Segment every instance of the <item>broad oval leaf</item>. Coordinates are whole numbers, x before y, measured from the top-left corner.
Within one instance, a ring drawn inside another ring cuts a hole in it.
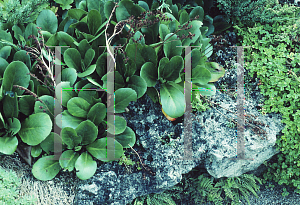
[[[70,114],[76,117],[86,118],[87,116],[87,114],[91,106],[87,101],[82,98],[78,97],[73,97],[75,98],[70,99],[67,104],[67,108]]]
[[[181,40],[178,39],[176,34],[173,35],[173,33],[170,33],[166,35],[164,40],[167,41],[164,44],[163,48],[165,56],[169,58],[170,59],[175,56],[181,56],[182,51],[183,47],[181,47],[182,45]],[[170,37],[171,36],[173,37]]]
[[[84,72],[80,73],[77,74],[78,77],[82,78],[92,74],[95,70],[96,68],[96,64],[89,66]]]
[[[12,134],[10,135],[14,135],[18,133],[21,128],[21,125],[20,121],[16,118],[11,118],[7,119],[8,121],[8,131]]]
[[[212,96],[216,94],[216,88],[214,84],[213,83],[209,83],[204,85],[196,84],[195,83],[196,88],[195,86],[195,91],[199,91],[200,93],[201,94],[205,96]]]
[[[50,117],[53,123],[54,121],[54,98],[52,96],[44,95],[39,98],[40,99],[45,103],[41,103],[40,101],[36,101],[35,103],[34,110],[35,113],[43,113],[43,111],[44,109],[46,114],[47,113]]]
[[[66,64],[69,68],[75,68],[77,72],[82,72],[81,65],[81,56],[78,50],[74,48],[68,48],[64,53],[64,60]]]
[[[42,181],[45,181],[53,179],[59,172],[61,169],[59,162],[59,161],[54,159],[55,156],[53,155],[49,155],[51,156],[46,156],[39,159],[37,161],[33,166],[32,169],[32,173],[34,176],[36,178]]]
[[[9,64],[4,58],[0,57],[0,77],[2,77],[4,73],[5,70]]]
[[[62,82],[58,84],[55,89],[55,94],[58,101],[59,102],[61,102],[64,107],[67,107],[67,104],[70,99],[76,96],[76,93],[71,89],[74,89],[70,86],[70,82]]]
[[[28,116],[29,115],[33,113],[34,111],[34,106],[35,102],[36,102],[34,97],[30,95],[24,95],[26,96],[22,96],[19,100],[19,106],[20,112],[21,112],[26,115]]]
[[[159,73],[159,77],[164,79],[168,81],[174,81],[180,77],[180,73],[184,67],[184,62],[182,57],[180,56],[173,56],[170,61],[165,57],[160,60],[158,71]]]
[[[145,80],[142,77],[134,75],[133,76],[129,78],[128,85],[129,88],[131,88],[136,91],[137,95],[137,98],[140,98],[146,93],[147,89],[147,84]]]
[[[93,143],[87,146],[86,148],[88,151],[90,153],[96,158],[101,161],[106,162],[112,161],[121,157],[124,153],[123,147],[118,141],[113,139],[114,138],[107,137],[96,140],[94,143]],[[107,155],[109,155],[114,159],[109,159],[111,158]]]
[[[192,71],[192,82],[195,83],[203,84],[203,85],[208,83],[211,79],[211,73],[204,67],[199,65],[197,66]]]
[[[14,137],[7,135],[3,137],[0,137],[0,153],[7,154],[5,155],[10,155],[14,153],[18,145],[18,141],[17,137],[13,136]]]
[[[115,138],[123,147],[124,148],[130,148],[130,146],[133,147],[136,141],[136,136],[134,132],[130,127],[126,127],[126,129],[120,134],[115,136]]]
[[[41,143],[50,133],[52,129],[52,122],[50,116],[45,113],[38,113],[31,115],[23,121],[21,125],[21,129],[18,133],[22,140],[24,142],[30,145],[34,146]]]
[[[4,59],[6,59],[10,56],[11,50],[11,46],[4,46],[4,47],[0,49],[0,57]]]
[[[116,91],[115,92],[115,113],[120,113],[125,112],[125,108],[128,106],[131,101],[137,101],[137,94],[133,89],[129,88],[121,88]]]
[[[127,123],[125,119],[123,117],[116,115],[114,117],[114,121],[110,122],[108,118],[107,125],[108,125],[107,132],[109,132],[111,134],[117,135],[125,131]],[[114,128],[113,125],[115,125],[115,129],[112,128]]]
[[[78,157],[75,163],[75,167],[77,171],[76,174],[79,179],[84,180],[91,178],[95,173],[97,168],[97,164],[90,155],[86,152],[84,152]]]
[[[65,151],[64,151],[60,157],[59,162],[60,166],[64,169],[69,171],[70,172],[74,170],[76,160],[77,160],[79,156],[80,155],[72,150],[67,150]]]
[[[98,11],[94,9],[91,10],[90,10],[87,16],[87,22],[90,33],[90,34],[95,35],[97,32],[99,28],[102,24],[102,19],[100,14],[99,11]]]
[[[32,157],[36,157],[40,156],[40,155],[42,152],[42,148],[40,147],[40,143],[39,145],[33,146],[32,145],[31,151],[31,155]]]
[[[36,22],[37,26],[42,28],[43,29],[41,30],[48,31],[53,34],[57,31],[58,25],[58,20],[54,13],[50,10],[43,10],[38,16]]]
[[[66,81],[70,82],[70,86],[73,86],[77,79],[77,73],[75,69],[73,68],[66,68],[62,70],[62,72],[61,81],[65,81],[66,83]]]
[[[156,85],[158,77],[158,71],[156,66],[151,62],[146,62],[142,67],[140,72],[140,76],[144,79],[147,85],[147,87],[154,87]]]
[[[47,136],[47,138],[40,143],[41,148],[48,154],[51,152],[53,152],[60,149],[59,148],[59,147],[62,148],[62,140],[61,136],[56,133],[52,132]]]
[[[172,118],[176,118],[180,117],[184,114],[186,106],[185,100],[184,98],[184,94],[174,86],[173,85],[169,83],[165,83],[164,85],[163,83],[160,91],[161,101],[162,107],[166,114]]]
[[[24,90],[19,90],[18,88],[14,88],[13,85],[18,85],[27,88],[29,84],[30,79],[30,75],[28,75],[29,71],[29,70],[26,65],[22,62],[18,61],[13,61],[13,62],[9,64],[6,68],[4,72],[2,84],[4,92],[5,91],[10,91],[17,92],[18,96],[22,95],[24,92]]]
[[[96,104],[92,106],[87,115],[87,119],[88,119],[93,122],[96,126],[99,126],[100,124],[104,119],[106,115],[107,110],[105,105],[102,103],[96,103]]]
[[[65,111],[63,111],[61,115],[57,115],[55,118],[55,121],[56,125],[62,129],[66,127],[70,127],[74,129],[76,129],[83,120],[82,118],[75,117],[70,114],[66,109]]]
[[[97,137],[98,133],[98,130],[96,126],[90,120],[86,120],[86,121],[81,122],[77,128],[75,130],[78,136],[82,137],[81,145],[86,145],[91,143],[94,142]]]
[[[76,131],[72,128],[70,127],[67,127],[63,128],[61,132],[62,140],[67,146],[68,149],[72,149],[76,146],[77,146],[81,143],[82,139],[82,137],[77,135]]]

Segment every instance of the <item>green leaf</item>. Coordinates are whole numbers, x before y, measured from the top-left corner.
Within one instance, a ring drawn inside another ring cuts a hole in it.
[[[42,113],[39,113],[31,115],[22,122],[21,129],[18,133],[22,140],[22,141],[30,145],[34,146],[42,142],[50,133],[52,129],[52,123],[50,118],[48,114]]]
[[[17,137],[14,136],[14,137],[6,135],[7,136],[1,137],[0,138],[0,153],[7,154],[5,155],[10,155],[14,153],[18,145],[18,141]]]
[[[86,120],[86,121],[81,122],[77,128],[74,130],[76,131],[78,136],[82,137],[82,140],[81,145],[86,145],[91,143],[94,142],[97,137],[98,133],[98,130],[94,123],[93,124],[90,120]]]
[[[140,98],[146,93],[147,89],[147,84],[145,80],[142,77],[134,75],[133,76],[129,78],[128,84],[128,88],[131,88],[136,91],[137,95],[137,98]],[[151,63],[150,61],[149,63]]]
[[[87,101],[89,104],[93,104],[93,98],[97,98],[97,92],[98,91],[94,90],[98,88],[94,85],[90,83],[89,83],[85,85],[81,88],[81,89],[78,94],[78,97],[80,97]]]
[[[64,56],[64,60],[66,64],[69,68],[75,68],[77,72],[81,72],[82,71],[81,66],[81,58],[80,54],[78,50],[74,48],[69,48],[65,51]]]
[[[88,119],[93,122],[96,126],[99,126],[100,124],[104,119],[106,115],[107,110],[105,105],[102,103],[96,103],[89,111],[87,115],[87,119]]]
[[[50,95],[50,92],[46,86],[42,85],[38,85],[37,88],[37,95],[40,97],[44,95]]]
[[[219,64],[215,62],[206,62],[205,68],[211,73],[211,78],[209,82],[215,82],[219,80],[219,78],[223,77],[225,74],[225,69],[221,66],[219,66]]]
[[[72,128],[70,127],[67,127],[63,128],[61,132],[62,140],[67,146],[68,149],[72,149],[80,144],[82,140],[82,137],[77,135],[76,131]]]
[[[21,51],[18,51],[14,54],[13,61],[19,61],[24,62],[27,66],[29,70],[31,67],[31,63],[30,56],[25,53],[28,53],[24,50],[19,50]]]
[[[78,157],[75,163],[75,167],[77,171],[76,174],[79,179],[84,180],[91,178],[95,173],[97,168],[97,164],[87,152],[84,152]]]
[[[19,111],[18,106],[18,102],[16,93],[15,92],[14,97],[10,97],[9,95],[6,95],[3,100],[3,108],[4,114],[6,118],[14,118],[12,117],[18,118]]]
[[[58,102],[62,102],[62,105],[65,107],[67,107],[67,102],[72,98],[76,96],[76,94],[72,89],[71,91],[72,87],[70,86],[70,82],[60,82],[55,89],[55,94],[58,101]]]
[[[52,132],[47,136],[47,138],[40,143],[41,148],[48,154],[51,152],[53,152],[62,151],[59,148],[59,147],[62,148],[62,137],[56,133]]]
[[[39,159],[37,161],[33,166],[32,168],[32,172],[35,178],[36,178],[42,181],[45,181],[53,179],[59,172],[61,169],[59,162],[59,161],[54,159],[55,156],[53,155],[49,155],[51,156],[46,156]]]
[[[125,112],[125,108],[129,105],[129,102],[133,101],[137,101],[137,94],[133,89],[129,88],[119,88],[115,93],[115,113],[120,113]]]
[[[167,25],[163,24],[160,24],[159,29],[159,33],[160,37],[162,40],[166,38],[165,37],[169,34],[170,34],[170,32]]]
[[[97,10],[93,9],[91,10],[90,10],[87,16],[87,22],[89,30],[92,35],[96,35],[97,32],[99,28],[102,24],[102,19],[100,14]]]
[[[18,85],[27,88],[29,84],[30,79],[30,75],[28,75],[29,71],[27,67],[23,62],[18,61],[14,61],[9,64],[4,72],[2,84],[4,92],[8,91],[17,92],[18,95],[22,95],[24,92],[24,90],[20,90],[17,88],[13,88],[13,85]]]
[[[166,35],[164,40],[168,39],[164,44],[163,51],[164,49],[164,54],[170,59],[175,56],[181,56],[182,51],[183,47],[176,47],[178,46],[182,46],[181,40],[177,39],[177,35],[176,34],[171,37],[170,36],[174,33],[170,33]]]
[[[78,126],[83,120],[82,118],[75,117],[70,114],[66,109],[65,111],[63,111],[61,115],[57,115],[55,118],[56,125],[62,129],[66,127],[70,127],[74,129],[76,129]]]
[[[190,12],[189,17],[191,19],[195,18],[198,14],[199,16],[200,17],[196,20],[203,22],[204,16],[204,11],[202,7],[200,6],[196,6],[198,7],[192,8],[194,9]]]
[[[73,68],[66,68],[62,70],[61,82],[62,81],[66,81],[70,82],[70,86],[73,86],[77,79],[77,73],[75,69]]]
[[[90,49],[91,49],[91,47],[87,40],[86,39],[82,39],[84,40],[81,40],[78,46],[78,49],[81,55],[81,59],[84,59],[87,51]]]
[[[0,57],[4,59],[6,59],[10,56],[11,50],[11,46],[4,46],[4,47],[0,49]]]
[[[118,22],[122,21],[127,19],[132,15],[136,17],[138,17],[142,12],[147,11],[140,6],[136,5],[130,0],[123,0],[117,5],[120,6],[116,8],[116,17]]]
[[[165,57],[160,60],[158,70],[160,79],[164,79],[168,81],[174,81],[180,77],[180,73],[184,67],[183,62],[184,64],[183,58],[180,56],[173,56],[169,62],[169,59]]]
[[[42,30],[47,31],[53,34],[57,31],[58,26],[58,22],[57,18],[54,13],[50,10],[43,10],[38,16],[36,22],[37,26],[42,28]]]
[[[70,99],[67,104],[67,108],[70,114],[76,117],[86,118],[87,116],[87,114],[91,106],[87,101],[82,98],[78,97],[73,97],[75,98]]]
[[[125,131],[120,134],[115,136],[115,138],[123,147],[124,148],[130,148],[130,146],[133,147],[136,141],[136,136],[134,132],[131,128],[127,127],[126,127]]]
[[[188,14],[184,9],[182,13],[181,11],[179,22],[181,26],[182,25],[185,23],[189,21],[189,15]]]
[[[108,125],[107,132],[109,132],[111,134],[117,135],[121,133],[126,129],[126,124],[127,126],[126,120],[122,117],[117,115],[113,116],[115,117],[113,122],[115,125],[115,131],[113,128],[113,124],[111,124],[108,120],[107,125]]]
[[[38,31],[37,27],[36,29],[37,25],[33,23],[29,23],[26,27],[24,34],[24,36],[25,40],[30,42],[31,46],[33,43],[33,39],[29,39],[27,38],[31,35],[38,36]]]
[[[41,103],[40,101],[36,101],[35,103],[34,110],[35,113],[43,113],[43,110],[47,111],[44,113],[47,113],[50,117],[52,121],[52,125],[54,122],[54,98],[52,96],[44,95],[39,98],[40,99],[46,104]],[[40,110],[40,106],[42,107]]]
[[[21,112],[26,115],[28,116],[29,115],[33,113],[34,111],[35,98],[34,97],[29,95],[24,95],[26,96],[22,96],[22,98],[20,98],[19,102],[19,106],[20,112]]]
[[[201,94],[205,96],[211,96],[215,95],[216,91],[216,88],[213,83],[209,83],[204,85],[199,84],[195,84],[195,87],[193,83],[193,89],[195,89],[195,91],[199,91],[200,93]]]
[[[14,135],[18,133],[21,128],[21,124],[20,121],[16,118],[8,118],[8,131],[12,134],[10,135]]]
[[[10,32],[2,30],[0,30],[1,41],[2,40],[4,40],[8,42],[13,43],[13,40],[11,35]],[[1,49],[4,45],[5,44],[0,41],[0,47]]]
[[[199,65],[197,66],[192,71],[192,82],[194,83],[198,83],[203,85],[208,83],[211,79],[211,73],[204,67]]]
[[[75,8],[73,9],[68,10],[68,16],[72,18],[73,19],[75,19],[79,21],[85,16],[89,13],[81,9]]]
[[[74,170],[76,160],[77,160],[79,156],[80,155],[72,150],[66,150],[68,151],[64,151],[60,157],[59,162],[60,166],[64,169],[68,170],[70,172]],[[70,160],[67,160],[68,159]]]
[[[122,76],[118,71],[114,71],[114,77],[113,82],[109,82],[112,84],[114,81],[114,90],[117,90],[124,87],[125,85],[125,84],[124,80]],[[107,85],[108,84],[107,81],[107,74],[105,74],[101,79],[103,82],[103,86],[104,88],[108,88]],[[109,92],[111,91],[108,90],[106,91],[110,94],[114,94]],[[107,73],[110,74],[112,74],[112,72]]]
[[[14,32],[14,36],[19,42],[20,43],[21,43],[21,39],[20,39],[19,35],[22,36],[23,36],[23,32],[22,32],[21,28],[16,25],[15,24],[12,28],[12,29]]]
[[[186,107],[185,101],[183,93],[174,86],[174,83],[170,83],[172,82],[163,84],[162,85],[160,92],[161,100],[162,107],[166,114],[172,118],[176,118],[180,117],[184,114]]]
[[[0,77],[3,77],[3,75],[5,71],[5,70],[9,64],[5,59],[0,57]]]
[[[40,143],[39,145],[33,146],[32,145],[31,151],[31,155],[32,157],[36,157],[40,156],[40,155],[42,152],[42,148],[40,147]]]
[[[101,161],[106,162],[112,161],[113,160],[108,160],[108,153],[112,153],[114,158],[120,158],[124,153],[122,145],[116,140],[110,137],[106,137],[97,140],[93,143],[87,146],[86,148],[88,151],[90,153],[96,158]]]

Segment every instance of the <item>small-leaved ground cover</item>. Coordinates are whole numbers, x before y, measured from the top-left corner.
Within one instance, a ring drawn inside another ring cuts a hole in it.
[[[282,114],[282,121],[286,126],[282,131],[283,135],[276,138],[277,149],[281,151],[277,156],[278,163],[268,164],[268,170],[264,175],[264,180],[273,180],[281,185],[284,184],[295,187],[295,192],[300,194],[300,182],[299,178],[300,172],[300,125],[299,123],[300,117],[300,38],[299,34],[300,28],[300,8],[296,7],[295,12],[289,19],[285,18],[272,24],[273,25],[257,23],[254,27],[242,28],[234,25],[241,40],[239,45],[248,46],[253,46],[248,49],[244,49],[246,62],[245,67],[249,72],[252,77],[255,76],[261,80],[260,91],[265,97],[264,105],[261,111],[263,114],[273,112]],[[289,195],[285,191],[282,195]]]

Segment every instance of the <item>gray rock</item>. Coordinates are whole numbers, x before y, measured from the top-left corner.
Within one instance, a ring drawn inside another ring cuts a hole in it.
[[[257,111],[258,101],[250,98],[245,103],[245,108],[246,114],[251,114],[258,117],[254,121],[259,121],[265,124],[263,128],[266,132],[267,139],[263,139],[251,131],[249,126],[245,126],[245,153],[247,158],[254,158],[254,160],[227,160],[236,156],[236,129],[229,128],[226,124],[229,120],[225,117],[237,118],[234,114],[225,109],[235,111],[236,101],[227,95],[217,91],[216,95],[210,99],[219,104],[226,110],[219,107],[208,110],[197,115],[192,114],[192,148],[194,160],[180,160],[184,155],[184,126],[182,117],[173,122],[168,121],[162,113],[161,108],[159,104],[154,104],[150,98],[146,95],[139,99],[138,102],[131,102],[128,107],[131,113],[122,113],[129,127],[135,131],[137,139],[136,145],[133,148],[139,153],[143,163],[156,175],[152,175],[147,172],[138,171],[134,165],[129,171],[117,162],[105,163],[99,163],[96,173],[92,178],[80,182],[74,204],[102,204],[123,205],[132,202],[136,197],[150,194],[151,193],[160,193],[172,187],[181,181],[182,175],[187,173],[197,166],[203,164],[209,173],[216,178],[237,176],[255,169],[278,152],[275,148],[276,135],[284,128],[280,121],[280,116],[275,114],[268,114],[264,116]],[[128,153],[132,155],[130,158],[137,162],[139,160],[135,153],[128,149]]]

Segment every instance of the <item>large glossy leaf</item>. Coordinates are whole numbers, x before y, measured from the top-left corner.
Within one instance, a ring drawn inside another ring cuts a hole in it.
[[[59,162],[60,166],[64,169],[70,171],[70,172],[74,170],[76,160],[77,160],[79,156],[80,155],[72,150],[66,150],[68,151],[64,151],[60,157]],[[70,160],[67,160],[68,159]]]
[[[193,91],[195,88],[195,91],[197,91],[201,94],[205,96],[212,96],[216,94],[216,88],[214,84],[213,83],[209,83],[204,85],[196,84],[194,85],[193,83]]]
[[[164,46],[163,48],[165,56],[169,58],[170,59],[175,56],[180,56],[182,52],[183,47],[181,47],[182,45],[181,40],[177,39],[177,35],[175,33],[171,38],[170,36],[174,33],[170,33],[166,35],[164,40],[166,40],[166,43],[165,41]],[[165,39],[169,39],[167,40]]]
[[[24,62],[27,66],[29,70],[31,67],[31,62],[29,54],[26,54],[28,53],[24,50],[19,50],[21,51],[18,51],[14,54],[13,61],[19,61]]]
[[[78,97],[73,97],[75,98],[70,99],[67,104],[67,108],[70,114],[76,117],[86,118],[87,116],[87,114],[91,106],[87,101],[82,98]]]
[[[123,117],[116,115],[114,117],[114,122],[113,122],[115,126],[115,130],[112,124],[108,121],[107,123],[108,127],[107,132],[109,132],[109,133],[117,135],[125,131],[127,123],[125,119]]]
[[[96,68],[96,64],[92,64],[94,65],[89,66],[84,72],[80,73],[77,74],[78,77],[82,78],[92,74],[95,70]]]
[[[93,98],[97,98],[97,91],[95,89],[99,88],[91,83],[87,83],[89,84],[84,85],[81,89],[78,94],[78,97],[82,98],[88,102],[89,104],[93,104]]]
[[[129,88],[131,88],[136,91],[137,95],[137,98],[140,98],[146,93],[147,89],[147,84],[145,80],[142,77],[134,75],[133,76],[129,78],[128,85]]]
[[[35,99],[34,97],[29,95],[24,95],[26,96],[22,96],[19,100],[19,106],[20,112],[22,112],[24,114],[28,116],[29,115],[33,113],[34,109]]]
[[[112,153],[114,158],[118,159],[119,158],[124,154],[123,148],[121,144],[116,140],[110,137],[106,137],[97,140],[93,143],[87,146],[86,148],[88,151],[90,153],[96,158],[101,161],[106,162],[113,161],[108,159],[108,153]]]
[[[84,57],[84,64],[87,69],[88,65],[89,67],[90,65],[93,60],[95,55],[95,51],[91,48],[87,50]]]
[[[50,10],[43,10],[39,15],[37,18],[36,22],[37,26],[42,28],[42,30],[47,31],[48,31],[53,34],[57,31],[58,26],[58,22],[57,18],[54,13]]]
[[[11,46],[4,46],[4,47],[0,49],[0,57],[4,59],[6,59],[10,56],[11,50]]]
[[[52,123],[50,117],[45,113],[37,113],[32,115],[31,115],[22,122],[21,129],[18,133],[22,140],[24,142],[30,145],[34,146],[42,142],[50,133],[52,129]]]
[[[114,79],[113,77],[114,83],[114,90],[117,90],[124,87],[125,85],[125,84],[124,80],[122,76],[118,71],[114,71]],[[103,86],[104,88],[108,88],[107,85],[108,84],[107,81],[107,74],[105,74],[101,79],[103,82]],[[110,93],[108,89],[107,91],[109,94],[113,94],[114,93]],[[109,72],[109,74],[111,73],[113,72]]]
[[[67,107],[67,102],[72,98],[76,96],[76,93],[71,89],[74,89],[70,86],[70,82],[60,82],[55,89],[55,94],[58,101],[59,102],[61,102],[64,107]]]
[[[61,81],[66,81],[70,82],[70,86],[73,86],[77,79],[77,73],[75,69],[73,68],[65,68],[67,69],[63,69],[62,72]]]
[[[107,111],[106,106],[102,103],[96,103],[89,111],[87,115],[87,119],[88,119],[93,122],[96,126],[99,126],[100,124],[104,119],[106,115]]]
[[[0,137],[0,153],[7,154],[5,155],[10,155],[14,153],[18,145],[18,141],[17,137],[14,136],[14,137],[7,135],[3,137]]]
[[[165,57],[160,60],[159,67],[158,66],[159,77],[168,81],[174,81],[180,77],[180,73],[184,67],[184,62],[182,57],[180,56],[173,56],[169,62],[169,59]]]
[[[84,59],[87,51],[90,49],[91,49],[91,47],[86,39],[82,39],[84,40],[81,40],[78,46],[78,49],[81,55],[81,59]]]
[[[68,10],[68,16],[72,18],[73,19],[75,19],[79,21],[86,15],[89,13],[81,9],[75,8],[73,9]]]
[[[45,181],[53,179],[58,173],[61,169],[59,162],[59,161],[54,159],[55,156],[53,155],[49,155],[51,156],[46,156],[39,159],[37,161],[33,166],[32,168],[32,172],[35,178],[39,179],[40,180]]]
[[[74,129],[76,129],[78,126],[84,119],[72,116],[66,109],[65,112],[64,110],[60,116],[60,114],[55,117],[55,119],[56,125],[62,129],[66,127],[70,127]]]
[[[78,50],[74,48],[70,48],[66,50],[64,54],[64,60],[68,67],[71,68],[75,68],[77,72],[82,72],[81,65],[81,56]]]
[[[75,167],[77,171],[76,174],[79,179],[84,180],[91,178],[95,173],[97,168],[97,164],[90,155],[86,152],[84,152],[78,157],[75,163]]]
[[[195,36],[191,38],[193,39],[187,38],[182,40],[182,44],[183,46],[187,46],[191,45],[196,42],[196,41],[201,35],[200,29],[203,24],[201,21],[195,20],[188,24],[188,26],[189,28],[192,24],[192,28],[191,28],[187,30],[182,30],[177,33],[178,36],[182,36],[184,34],[186,36],[190,35],[189,34],[189,31],[191,34],[195,34]]]
[[[67,127],[63,128],[61,132],[62,140],[67,146],[68,149],[72,149],[76,146],[77,146],[81,143],[82,139],[82,137],[77,135],[76,131],[72,128],[70,127]]]
[[[81,122],[77,128],[75,130],[78,136],[82,137],[82,140],[81,145],[86,145],[91,143],[94,142],[97,137],[98,133],[98,130],[96,126],[90,120],[86,120],[86,121]]]
[[[6,118],[14,118],[12,117],[18,118],[19,110],[18,106],[18,102],[16,92],[13,97],[11,97],[8,95],[5,96],[3,100],[3,108],[4,114]]]
[[[41,147],[40,148],[40,143],[39,145],[33,146],[31,148],[31,156],[34,157],[38,157],[42,152],[43,151]]]
[[[54,98],[52,96],[44,95],[39,98],[40,99],[44,102],[44,104],[39,101],[37,101],[35,102],[34,111],[36,113],[41,113],[45,112],[43,110],[47,111],[46,112],[50,117],[53,123],[54,121]]]
[[[225,74],[225,69],[217,63],[215,62],[206,62],[205,68],[211,73],[211,78],[209,82],[215,82],[219,80],[219,78],[223,77]]]
[[[14,135],[18,133],[21,128],[21,124],[19,120],[16,118],[9,118],[8,121],[8,132],[12,134],[10,135]]]
[[[13,40],[11,35],[10,32],[2,30],[0,30],[1,41],[2,40],[3,40],[7,41],[11,43],[13,43]],[[2,48],[5,44],[0,42],[0,48]]]
[[[91,10],[90,10],[87,16],[87,20],[88,26],[90,33],[90,34],[95,35],[99,28],[102,24],[102,19],[100,14],[99,11],[98,11],[94,9]]]
[[[51,152],[60,151],[59,149],[62,148],[62,137],[56,133],[52,132],[47,136],[47,138],[46,139],[42,141],[40,145],[43,150],[48,154]]]
[[[163,83],[160,91],[161,101],[162,107],[166,114],[172,118],[176,118],[180,117],[184,114],[186,106],[185,100],[184,98],[184,94],[173,85],[175,84],[169,83],[165,83],[164,85]]]
[[[129,102],[138,100],[137,99],[137,94],[133,89],[129,88],[119,88],[115,93],[115,113],[120,113],[125,112],[125,108],[129,105]]]
[[[124,0],[118,3],[119,8],[118,6],[116,9],[116,17],[118,22],[124,20],[128,19],[131,15],[135,16],[136,17],[146,10],[141,7],[142,6],[136,5],[130,0]]]
[[[0,57],[0,77],[3,77],[4,72],[6,68],[9,64],[5,59]]]
[[[29,23],[26,27],[24,34],[24,36],[25,40],[30,42],[31,45],[33,43],[33,39],[29,39],[27,38],[31,35],[38,36],[38,32],[37,25],[33,23]]]
[[[199,65],[197,66],[192,71],[192,82],[195,83],[203,84],[203,85],[208,83],[211,79],[211,73],[204,67]]]
[[[115,138],[123,147],[124,148],[130,148],[130,146],[133,147],[136,141],[136,136],[134,132],[130,127],[126,127],[126,129],[120,134],[115,136]]]
[[[189,17],[191,19],[195,18],[198,14],[199,16],[200,17],[196,20],[203,22],[204,16],[204,9],[200,6],[196,6],[198,7],[192,8],[194,9],[190,12]]]
[[[170,32],[167,25],[163,24],[160,24],[159,29],[159,34],[161,39],[165,39],[165,38]]]
[[[16,88],[13,88],[13,85],[19,85],[26,88],[28,87],[30,79],[30,75],[28,75],[29,71],[29,70],[26,65],[22,62],[18,61],[14,61],[8,65],[5,71],[3,76],[4,78],[2,82],[2,84],[4,92],[9,91],[17,92],[18,95],[22,95],[24,92],[24,90],[20,90]]]

